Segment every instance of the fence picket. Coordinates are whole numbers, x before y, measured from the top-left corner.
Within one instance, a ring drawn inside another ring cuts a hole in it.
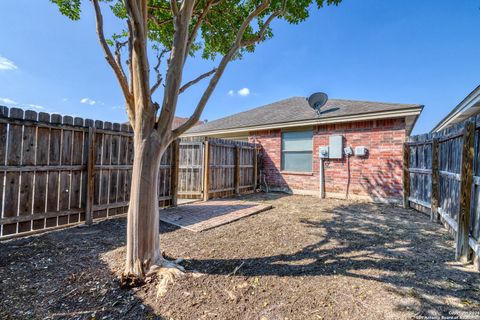
[[[7,142],[8,124],[0,122],[0,166],[6,165],[5,161],[6,161],[7,146]],[[3,204],[3,199],[5,180],[5,171],[0,170],[0,204]],[[0,106],[0,118],[7,118],[9,111],[7,107]],[[3,205],[0,208],[0,218],[4,217],[3,209]],[[0,235],[2,234],[3,226],[4,225],[0,225]]]
[[[6,172],[5,193],[4,216],[5,218],[10,217],[15,217],[18,215],[19,195],[21,173],[17,172]],[[23,137],[23,125],[11,124],[8,131],[7,154],[7,165],[14,166],[20,166],[21,164],[22,145]],[[24,111],[15,107],[10,110],[10,117],[19,120],[23,119]],[[3,230],[4,234],[12,234],[17,232],[17,223],[3,225]]]

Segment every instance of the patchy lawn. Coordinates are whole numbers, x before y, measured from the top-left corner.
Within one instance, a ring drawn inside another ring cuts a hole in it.
[[[454,312],[480,311],[480,287],[478,275],[473,269],[454,262],[453,241],[441,225],[431,223],[428,217],[420,213],[390,206],[272,194],[256,194],[244,199],[273,204],[274,209],[198,234],[161,223],[161,241],[165,255],[171,258],[185,258],[184,267],[203,273],[200,277],[187,276],[176,280],[164,297],[156,301],[156,279],[151,279],[142,287],[131,290],[119,289],[116,275],[122,268],[124,255],[125,219],[105,221],[90,227],[74,228],[23,239],[0,243],[0,319],[33,318],[162,319],[406,319],[444,315]]]

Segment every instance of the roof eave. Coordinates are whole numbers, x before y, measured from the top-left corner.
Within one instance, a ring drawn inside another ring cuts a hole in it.
[[[430,131],[435,132],[440,131],[444,129],[449,125],[459,116],[472,107],[480,103],[480,84],[468,95],[445,117]]]
[[[206,136],[213,135],[218,135],[230,133],[236,133],[253,131],[266,130],[304,126],[318,125],[335,123],[339,123],[355,121],[362,121],[380,119],[397,118],[401,118],[414,115],[415,119],[411,128],[407,128],[407,132],[411,132],[416,121],[423,108],[422,104],[417,106],[412,108],[398,110],[377,112],[345,116],[341,116],[317,119],[312,119],[297,121],[285,122],[261,125],[240,127],[234,128],[211,130],[201,131],[183,134],[182,137]]]

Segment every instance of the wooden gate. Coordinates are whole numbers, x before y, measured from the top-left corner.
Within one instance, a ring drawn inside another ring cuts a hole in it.
[[[181,199],[203,199],[204,181],[204,138],[193,138],[191,139],[182,139],[180,143],[179,152],[178,188],[177,196]]]

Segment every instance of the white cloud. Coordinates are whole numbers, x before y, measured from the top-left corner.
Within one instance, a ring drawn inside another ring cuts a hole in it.
[[[250,93],[250,89],[248,88],[243,88],[239,90],[238,91],[237,93],[241,96],[248,96]]]
[[[20,108],[26,110],[31,110],[41,112],[51,112],[43,106],[36,104],[19,103],[9,98],[0,98],[0,105],[3,104],[7,106],[12,107]]]
[[[251,93],[249,88],[245,87],[235,92],[234,90],[230,90],[228,91],[228,95],[233,97],[234,96],[238,95],[244,97],[251,95],[249,94]]]
[[[45,107],[38,105],[32,104],[28,104],[28,107],[34,110],[42,111],[45,110]]]
[[[84,98],[79,101],[83,104],[95,105],[96,103],[96,101],[92,99],[88,98]]]
[[[0,98],[0,103],[2,103],[10,105],[15,105],[18,103],[8,98]]]
[[[3,70],[13,70],[18,69],[14,62],[0,55],[0,71]]]

